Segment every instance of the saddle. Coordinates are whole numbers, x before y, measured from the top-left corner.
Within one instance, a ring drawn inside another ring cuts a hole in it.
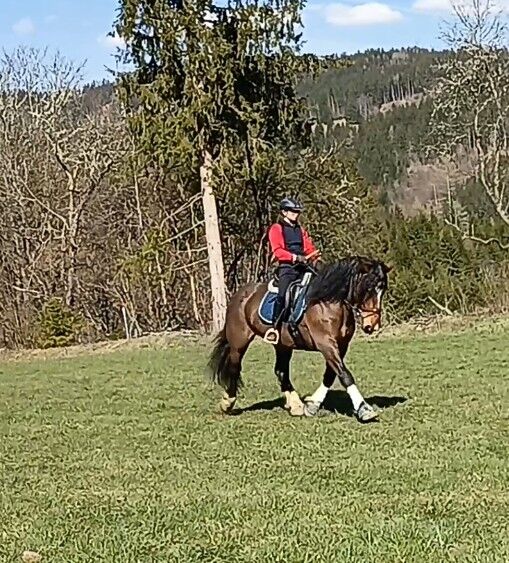
[[[282,314],[282,321],[288,323],[290,327],[296,328],[302,319],[307,307],[307,296],[312,273],[306,272],[301,279],[292,282],[289,286],[285,296],[285,303]],[[278,293],[278,279],[276,274],[268,283],[268,289],[260,303],[258,313],[260,318],[264,324],[272,325],[273,312]]]

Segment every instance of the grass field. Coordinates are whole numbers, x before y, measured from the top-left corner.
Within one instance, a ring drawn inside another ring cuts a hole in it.
[[[272,350],[261,344],[254,347],[245,360],[245,388],[238,406],[247,408],[241,415],[222,419],[216,412],[218,393],[202,376],[207,351],[200,343],[174,344],[166,349],[127,350],[63,359],[8,361],[0,364],[0,562],[17,562],[26,548],[42,553],[44,562],[356,562],[509,562],[509,323],[504,323],[455,333],[355,340],[348,359],[362,391],[384,408],[380,423],[362,426],[346,414],[348,402],[336,390],[322,415],[314,419],[293,419],[283,412],[272,368]],[[312,391],[321,379],[322,365],[319,355],[298,353],[294,359],[294,380],[301,395]]]

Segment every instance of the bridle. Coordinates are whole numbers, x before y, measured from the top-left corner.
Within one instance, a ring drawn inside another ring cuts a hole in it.
[[[369,314],[381,316],[381,308],[377,307],[368,309],[361,306],[355,305],[350,302],[346,300],[342,301],[352,310],[356,322],[362,321],[362,314]]]
[[[361,305],[356,305],[352,303],[350,299],[344,299],[343,302],[350,308],[354,315],[354,322],[362,324],[363,314],[374,315],[378,315],[378,318],[381,319],[382,306],[371,308],[365,308]],[[353,296],[353,278],[350,283],[351,283],[349,290],[349,297]],[[378,301],[379,306],[381,301]]]

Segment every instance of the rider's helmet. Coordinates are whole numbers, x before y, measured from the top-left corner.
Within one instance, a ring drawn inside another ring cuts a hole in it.
[[[302,212],[304,208],[302,204],[300,203],[295,199],[290,197],[285,197],[280,203],[280,209],[281,211],[285,211]]]

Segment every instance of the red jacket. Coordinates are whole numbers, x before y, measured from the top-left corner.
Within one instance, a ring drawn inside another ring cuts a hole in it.
[[[274,259],[280,262],[295,262],[295,255],[293,254],[285,248],[285,242],[283,233],[283,229],[280,223],[275,223],[270,228],[268,234],[269,241],[273,256]],[[317,251],[313,243],[306,230],[300,226],[302,234],[304,255],[307,256]]]

